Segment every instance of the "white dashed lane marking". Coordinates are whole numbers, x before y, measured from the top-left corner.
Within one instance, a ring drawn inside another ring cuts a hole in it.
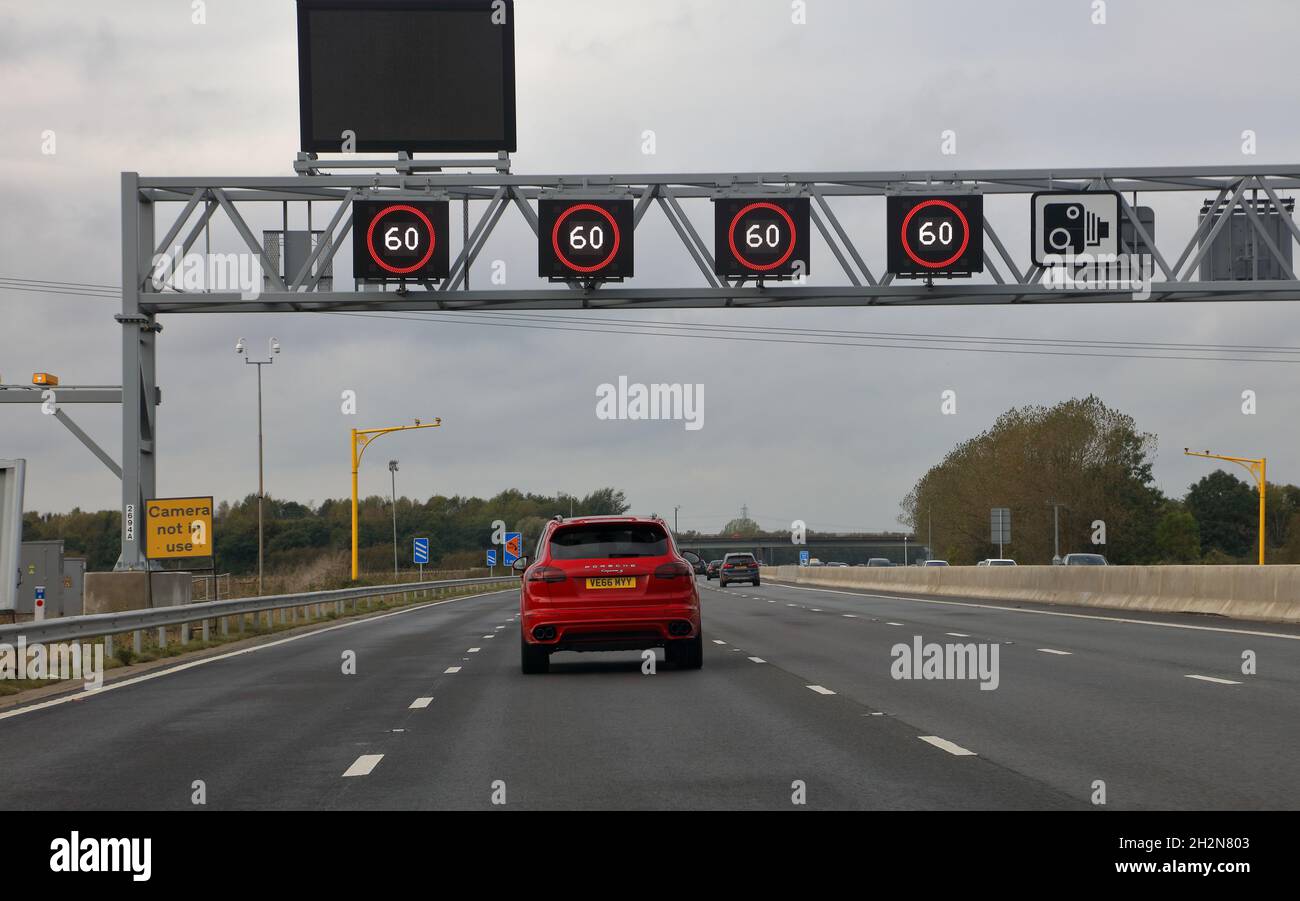
[[[761,664],[767,662],[763,659],[755,656],[751,656],[747,658],[752,662],[757,664]]]
[[[713,639],[713,643],[717,645],[725,645],[726,643],[725,641],[721,640]]]
[[[1068,656],[1073,654],[1071,652],[1048,648],[1039,648],[1038,651],[1043,653],[1055,655]]]
[[[958,756],[977,756],[975,753],[952,742],[937,736],[919,736],[920,740],[924,741],[953,755]]]
[[[370,754],[361,756],[343,773],[343,777],[353,777],[369,775],[383,758],[384,754]]]
[[[853,614],[842,614],[843,617],[848,618],[857,618],[857,615]]]
[[[449,666],[444,672],[444,674],[453,674],[457,673],[461,670],[461,666]]]
[[[886,622],[886,625],[892,626],[896,626],[900,627],[904,625],[903,623],[895,622]]]
[[[824,695],[833,695],[837,693],[820,685],[807,685],[806,687],[815,692]]]
[[[480,651],[482,649],[479,647],[473,647],[468,649],[468,653],[476,653]]]
[[[434,699],[431,697],[422,697],[416,699],[410,704],[408,709],[423,709],[428,707]]]
[[[959,637],[961,638],[970,637],[968,634],[964,633],[951,632],[947,632],[946,635],[953,637]]]
[[[1237,685],[1242,684],[1241,682],[1214,677],[1199,675],[1187,675],[1186,678],[1219,684],[1232,685]]]

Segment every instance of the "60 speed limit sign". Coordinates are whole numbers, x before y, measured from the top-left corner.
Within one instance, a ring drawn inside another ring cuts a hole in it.
[[[723,276],[750,276],[760,278],[788,278],[809,274],[809,239],[810,203],[809,198],[730,197],[715,200],[715,272]]]
[[[977,194],[935,196],[913,195],[895,195],[887,197],[887,271],[903,277],[946,277],[968,275],[983,271],[983,219],[982,196]]]
[[[622,279],[633,276],[633,202],[629,199],[547,199],[539,200],[539,276],[551,279]]]
[[[354,278],[369,280],[434,280],[446,278],[449,272],[448,205],[447,201],[401,200],[385,201],[363,200],[353,203],[353,238]]]

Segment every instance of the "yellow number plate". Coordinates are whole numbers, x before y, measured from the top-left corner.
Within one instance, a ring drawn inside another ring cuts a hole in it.
[[[586,587],[589,589],[602,589],[635,588],[636,584],[636,578],[631,576],[626,577],[598,577],[586,579]]]

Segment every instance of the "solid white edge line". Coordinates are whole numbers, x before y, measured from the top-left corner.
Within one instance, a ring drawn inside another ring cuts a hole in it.
[[[351,777],[365,776],[369,775],[383,758],[384,754],[367,754],[361,756],[342,774],[344,778]]]
[[[1300,635],[1221,627],[1151,621],[1129,618],[1010,607],[989,604],[881,594],[877,593],[845,591],[781,583],[781,587],[810,591],[840,594],[857,597],[865,597],[962,607],[970,607],[1012,613],[1066,617],[1199,631],[1205,631],[1294,640],[1300,640]]]
[[[936,736],[917,736],[922,740],[955,756],[978,756],[975,752],[971,751],[943,738]]]
[[[1234,685],[1242,684],[1241,682],[1214,677],[1193,674],[1185,676],[1186,678],[1208,682],[1219,684]]]
[[[408,709],[424,709],[430,706],[434,699],[433,697],[418,697],[410,704]]]
[[[17,708],[0,713],[0,720],[76,701],[83,701],[117,689],[137,684],[214,662],[320,635],[340,629],[372,623],[395,616],[426,610],[449,603],[501,594],[514,593],[514,588],[497,591],[446,599],[377,615],[344,622],[285,638],[183,663],[177,666],[106,684],[99,689],[78,692],[35,704]]]

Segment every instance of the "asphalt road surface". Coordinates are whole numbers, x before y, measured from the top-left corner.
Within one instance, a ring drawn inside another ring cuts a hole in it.
[[[1300,628],[1222,620],[896,597],[775,585],[715,587],[701,581],[706,651],[701,671],[671,671],[661,661],[650,676],[638,652],[554,655],[550,675],[524,676],[519,669],[516,592],[499,592],[356,620],[132,680],[89,697],[0,713],[0,809],[188,809],[200,780],[210,809],[799,809],[926,809],[1091,809],[1103,790],[1107,809],[1300,809]],[[997,689],[982,691],[978,679],[894,679],[892,648],[916,636],[927,642],[997,646]],[[1255,652],[1257,675],[1242,675],[1244,651]],[[356,654],[356,675],[341,671],[348,651]]]

